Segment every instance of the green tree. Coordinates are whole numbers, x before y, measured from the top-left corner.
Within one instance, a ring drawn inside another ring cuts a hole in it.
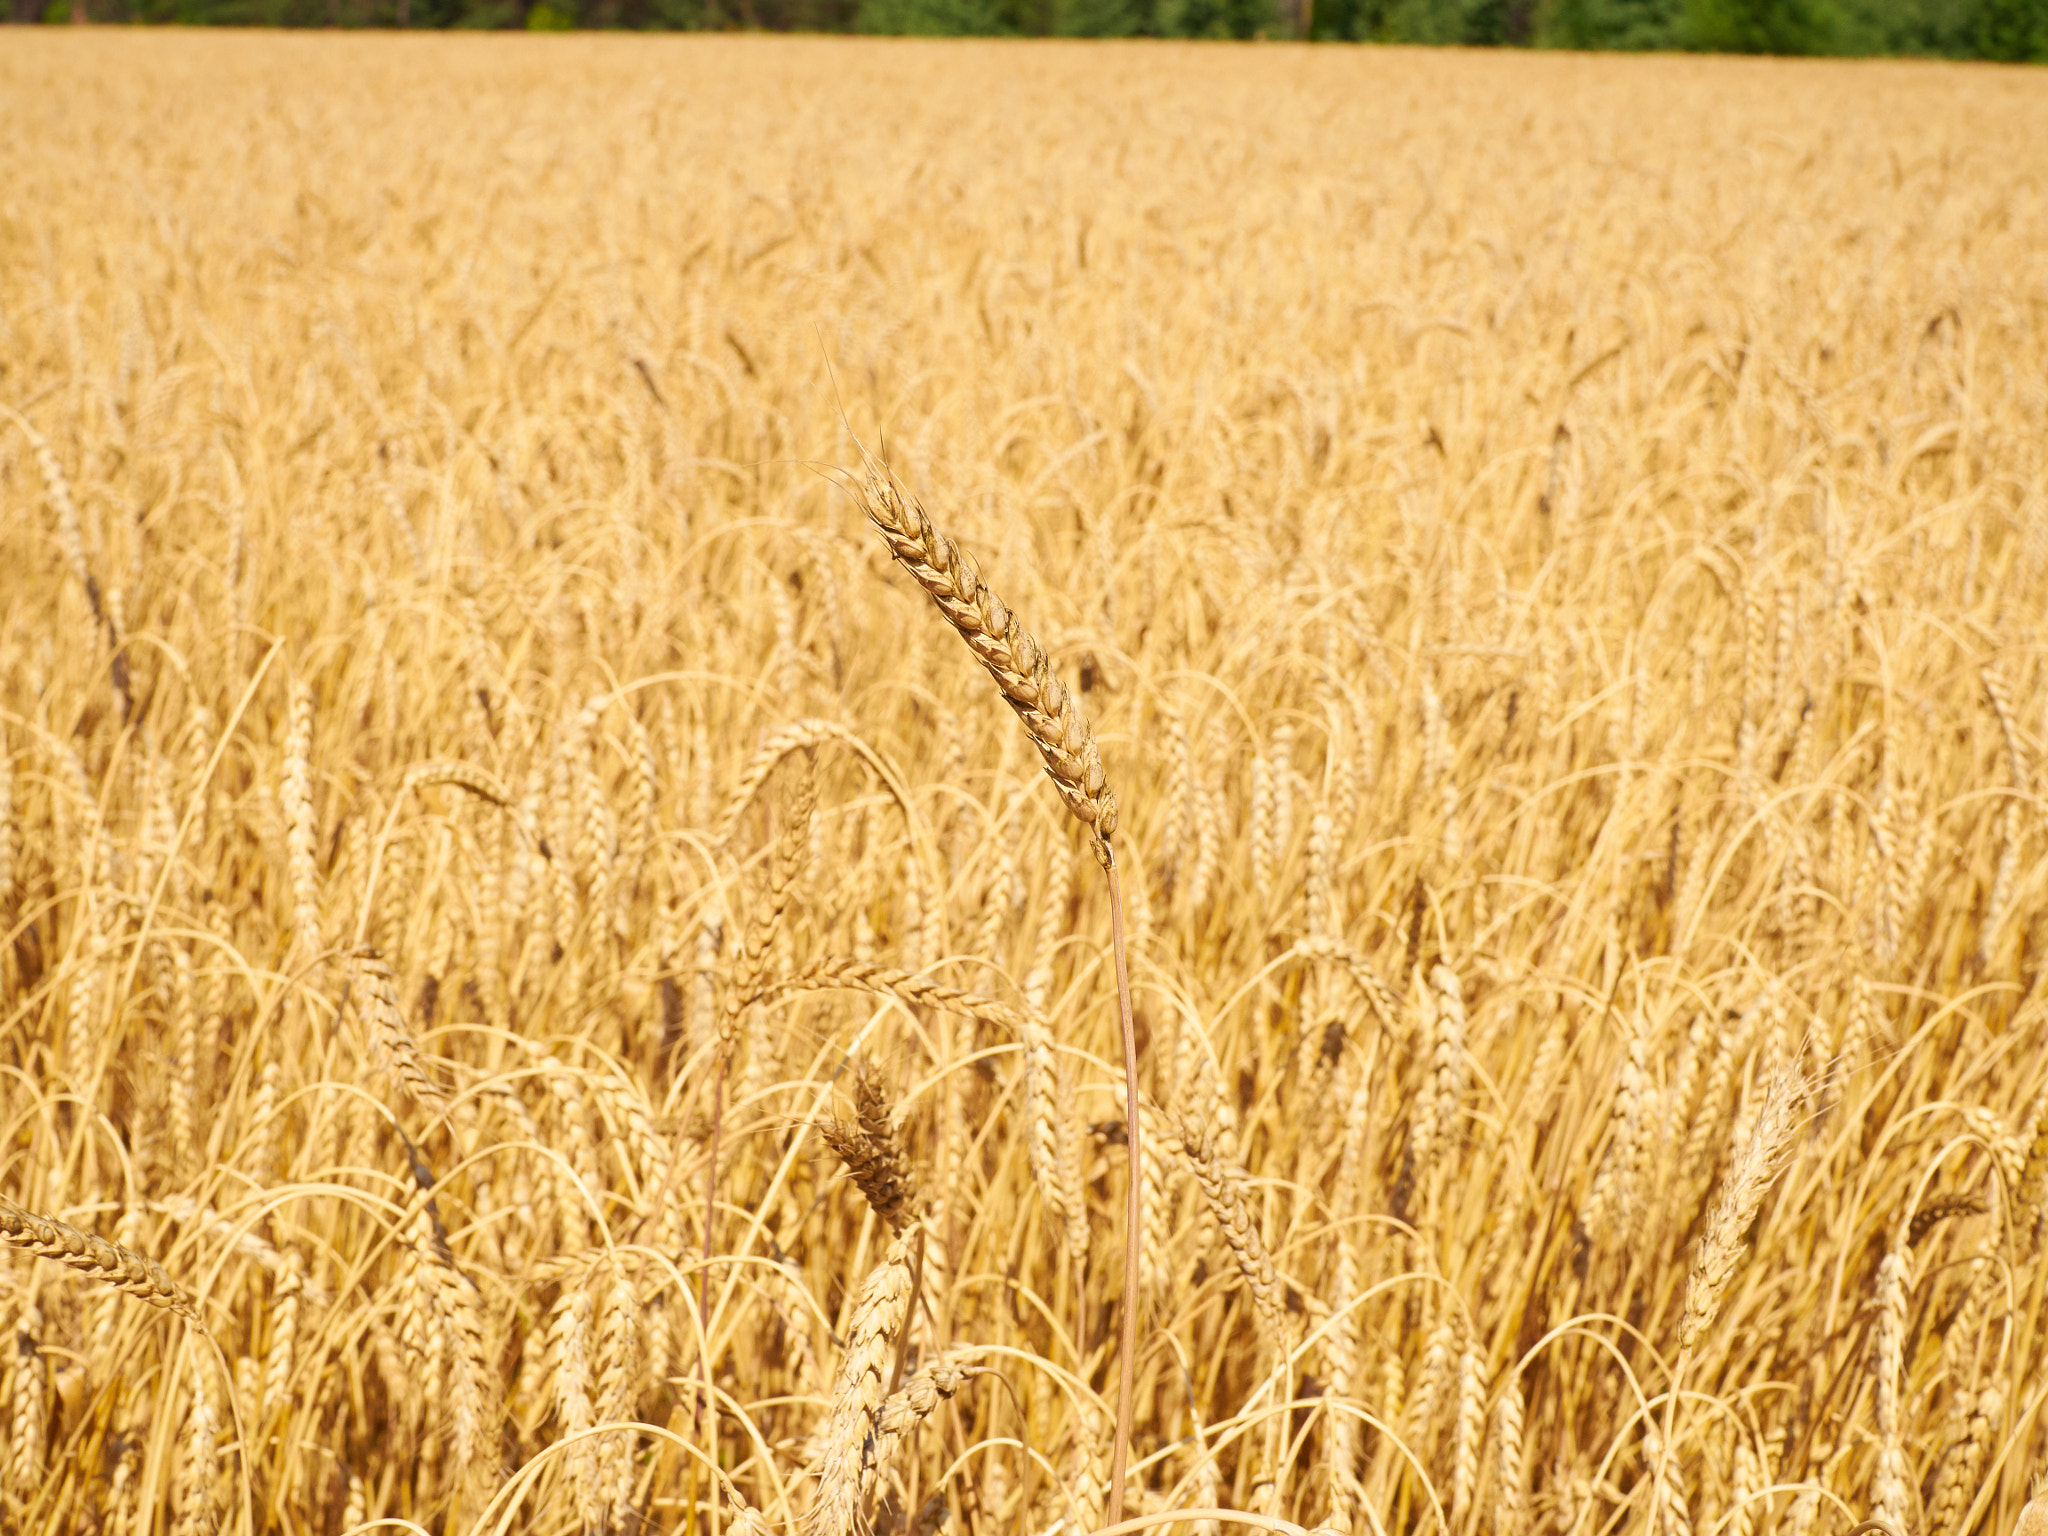
[[[958,36],[996,36],[1007,30],[995,0],[861,0],[854,25],[860,32],[896,35]]]
[[[1677,38],[1684,46],[1705,51],[1756,54],[1815,54],[1835,51],[1840,21],[1827,0],[1685,0]]]
[[[1128,37],[1151,33],[1156,25],[1150,4],[1145,0],[1053,0],[1048,19],[1048,30],[1057,35],[1073,37]]]
[[[1975,52],[1980,58],[2010,62],[2048,61],[2048,0],[1979,0],[1975,30]]]
[[[1270,26],[1276,17],[1271,0],[1159,0],[1157,15],[1159,31],[1162,35],[1195,38],[1228,38],[1249,39]]]
[[[1680,0],[1552,0],[1537,16],[1536,39],[1545,46],[1589,50],[1613,49],[1638,50],[1674,47],[1679,42]]]

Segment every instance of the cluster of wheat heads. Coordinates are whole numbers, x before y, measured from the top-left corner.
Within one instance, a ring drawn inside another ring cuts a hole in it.
[[[2043,1457],[2044,806],[2048,220],[2025,151],[2048,134],[2024,77],[1957,69],[1234,51],[902,50],[870,43],[59,37],[0,52],[15,147],[0,167],[0,1244],[0,1528],[23,1531],[704,1531],[1079,1536],[1109,1511],[1127,1197],[1136,1183],[1138,1300],[1127,1516],[1385,1532],[1841,1536],[1872,1515],[1908,1536],[2012,1531]],[[790,457],[858,464],[840,404],[1036,639],[992,682],[842,487]],[[1073,802],[1105,804],[1070,703],[1114,787],[1142,1090],[1139,1167],[1129,1168],[1108,894]]]

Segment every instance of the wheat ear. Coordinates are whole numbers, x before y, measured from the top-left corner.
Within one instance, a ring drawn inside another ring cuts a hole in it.
[[[1459,1359],[1452,1464],[1451,1519],[1454,1526],[1459,1525],[1473,1508],[1477,1492],[1480,1467],[1480,1452],[1485,1423],[1484,1382],[1481,1357],[1476,1342],[1468,1341]]]
[[[917,1178],[903,1151],[885,1092],[863,1064],[857,1071],[855,1087],[856,1119],[851,1122],[830,1119],[819,1124],[820,1134],[847,1167],[857,1186],[894,1235],[901,1237],[915,1216],[917,1200]]]
[[[318,831],[312,797],[309,759],[313,726],[313,697],[309,686],[301,680],[292,686],[280,798],[286,813],[290,882],[293,900],[293,947],[302,962],[320,949],[319,919],[319,877],[316,859]]]
[[[866,1493],[872,1487],[885,1386],[896,1357],[895,1342],[907,1319],[912,1290],[910,1260],[905,1242],[900,1238],[893,1241],[879,1266],[863,1281],[851,1318],[845,1355],[837,1376],[832,1408],[822,1433],[818,1493],[805,1525],[808,1536],[851,1536],[856,1531]]]
[[[142,1300],[199,1323],[195,1302],[185,1289],[169,1278],[155,1261],[128,1248],[84,1232],[59,1220],[31,1213],[0,1196],[0,1243],[53,1260],[94,1279],[100,1280]]]
[[[1741,1258],[1745,1240],[1764,1193],[1778,1171],[1779,1157],[1790,1134],[1800,1084],[1783,1070],[1769,1082],[1753,1129],[1727,1172],[1707,1216],[1704,1233],[1688,1278],[1678,1336],[1681,1354],[1690,1354],[1714,1319],[1727,1286]]]
[[[1068,690],[1053,673],[1041,646],[983,581],[971,560],[929,518],[872,456],[867,456],[860,502],[895,559],[920,584],[990,674],[1032,740],[1055,787],[1071,813],[1090,830],[1094,852],[1106,875],[1111,901],[1112,943],[1126,1084],[1125,1123],[1127,1166],[1116,1425],[1106,1519],[1113,1525],[1121,1522],[1131,1425],[1142,1239],[1140,1094],[1134,1017],[1128,968],[1122,888],[1111,838],[1117,825],[1118,801],[1108,784],[1090,724]]]
[[[1880,1448],[1871,1483],[1872,1519],[1888,1524],[1894,1532],[1905,1532],[1910,1496],[1910,1465],[1904,1453],[1900,1412],[1906,1314],[1910,1288],[1909,1257],[1901,1233],[1899,1244],[1889,1250],[1879,1265],[1876,1280],[1876,1313],[1871,1361]]]
[[[1728,1170],[1707,1214],[1705,1229],[1688,1276],[1678,1333],[1679,1349],[1665,1406],[1663,1433],[1656,1437],[1657,1460],[1653,1470],[1660,1499],[1667,1495],[1675,1502],[1673,1516],[1683,1513],[1683,1490],[1665,1459],[1675,1437],[1675,1420],[1684,1378],[1701,1337],[1713,1323],[1726,1290],[1741,1259],[1746,1235],[1754,1220],[1763,1195],[1778,1171],[1780,1157],[1793,1129],[1792,1115],[1806,1085],[1781,1067],[1769,1080],[1755,1121]]]
[[[864,509],[896,559],[921,585],[988,671],[1024,725],[1067,808],[1103,840],[1114,834],[1118,801],[1108,785],[1089,723],[1065,686],[1054,676],[1042,648],[999,598],[981,580],[972,561],[930,522],[923,509],[871,460],[861,499]]]
[[[565,1289],[554,1306],[548,1341],[554,1405],[564,1439],[572,1439],[566,1458],[566,1477],[585,1530],[596,1525],[603,1508],[602,1491],[599,1486],[596,1447],[589,1438],[575,1439],[596,1424],[594,1399],[597,1389],[591,1361],[591,1297],[585,1284],[576,1283]]]
[[[1276,1350],[1286,1348],[1279,1282],[1262,1235],[1244,1195],[1244,1172],[1223,1156],[1207,1126],[1183,1114],[1177,1128],[1183,1152],[1226,1239],[1252,1297],[1261,1324]]]
[[[14,813],[14,764],[4,739],[0,737],[0,923],[12,924],[15,905],[15,883],[21,840]]]
[[[430,1110],[445,1111],[448,1097],[426,1070],[418,1043],[398,1001],[392,969],[373,947],[365,945],[352,952],[350,959],[351,994],[370,1034],[373,1054],[380,1066],[388,1064],[412,1095]]]

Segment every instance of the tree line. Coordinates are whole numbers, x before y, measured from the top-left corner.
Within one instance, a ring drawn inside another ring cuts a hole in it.
[[[8,0],[16,22],[82,21],[261,26],[523,29],[754,30],[928,35],[1307,39],[1331,41],[1824,55],[1892,55],[2048,62],[2048,0]]]

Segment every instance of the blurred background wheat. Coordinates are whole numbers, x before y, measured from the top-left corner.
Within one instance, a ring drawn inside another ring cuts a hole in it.
[[[879,451],[1037,636],[1091,720],[1118,797],[1147,1104],[1132,1513],[1218,1508],[1338,1532],[1838,1534],[1874,1515],[1905,1536],[2012,1530],[2041,1461],[2048,1151],[2042,757],[2048,702],[2048,101],[2026,77],[1950,67],[730,39],[359,39],[157,34],[20,37],[0,57],[10,139],[0,178],[0,1055],[5,1528],[16,1531],[781,1531],[1042,1536],[1097,1527],[1106,1499],[1126,1167],[1107,901],[1084,844],[1003,701],[877,539],[833,469]]]

